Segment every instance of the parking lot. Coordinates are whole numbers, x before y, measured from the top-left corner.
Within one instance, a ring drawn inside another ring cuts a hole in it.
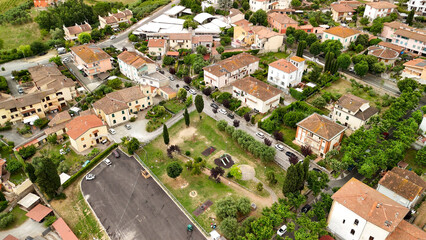
[[[101,163],[90,172],[96,176],[94,180],[88,181],[83,179],[81,187],[84,196],[103,225],[111,239],[134,239],[141,240],[164,239],[192,239],[194,240],[205,239],[201,232],[194,225],[194,230],[191,234],[187,232],[187,225],[192,223],[187,217],[152,178],[145,179],[140,172],[142,168],[136,159],[128,157],[123,153],[119,152],[121,156],[117,159],[112,155],[107,156],[112,162],[112,166],[107,166],[105,162]]]

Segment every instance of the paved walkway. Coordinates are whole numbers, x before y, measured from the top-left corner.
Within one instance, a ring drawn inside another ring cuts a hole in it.
[[[27,219],[23,224],[16,228],[9,230],[0,232],[0,239],[2,239],[6,237],[6,236],[10,234],[14,236],[19,239],[24,239],[28,236],[34,237],[39,236],[41,236],[42,232],[47,229],[46,228],[42,223],[39,223],[34,221],[30,219]]]
[[[271,198],[273,202],[278,202],[278,198],[274,191],[266,184],[265,184],[255,177],[255,169],[251,166],[243,164],[238,166],[240,169],[242,173],[242,177],[241,180],[245,181],[252,180],[256,183],[261,183],[263,184],[263,188],[268,192],[269,192]]]

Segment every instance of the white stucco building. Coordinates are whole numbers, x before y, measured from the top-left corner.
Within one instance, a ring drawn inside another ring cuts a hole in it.
[[[147,47],[148,47],[148,51],[150,55],[155,56],[163,57],[166,53],[167,49],[167,41],[164,39],[149,39]]]
[[[355,41],[357,37],[360,33],[360,31],[350,28],[348,28],[340,26],[337,26],[323,31],[322,39],[322,43],[323,42],[327,40],[337,40],[341,42],[343,46],[344,49],[347,49],[352,41]]]
[[[421,179],[417,174],[411,171],[397,167],[395,167],[390,171],[388,171],[378,183],[377,191],[381,193],[395,201],[405,207],[410,208],[414,207],[416,203],[420,200],[425,190],[426,186],[426,182]]]
[[[290,1],[286,0],[250,0],[249,2],[250,6],[250,10],[253,12],[255,12],[258,10],[263,10],[266,12],[273,9],[284,9],[289,7],[290,5]]]
[[[297,86],[301,81],[303,73],[305,66],[305,59],[297,56],[293,56],[288,60],[284,59],[280,59],[276,61],[269,64],[267,81],[273,84],[277,85],[277,87],[287,92],[289,88]]]
[[[363,17],[368,17],[371,21],[379,17],[384,17],[389,16],[392,12],[396,11],[397,6],[389,2],[385,1],[381,1],[377,2],[370,2],[366,3],[366,6]]]
[[[335,121],[339,122],[343,125],[347,126],[350,130],[356,130],[367,123],[370,118],[378,113],[378,109],[374,107],[370,106],[368,101],[358,97],[351,94],[344,94],[335,104],[333,110],[330,114],[331,118]]]
[[[261,113],[267,113],[271,108],[275,108],[279,104],[280,98],[282,91],[268,84],[250,76],[245,77],[245,78],[237,80],[231,84],[233,88],[232,91],[233,97],[239,99],[243,104],[253,109],[257,110]]]
[[[240,79],[253,73],[259,68],[259,61],[260,59],[250,54],[244,52],[221,61],[203,68],[204,72],[204,80],[206,84],[215,87],[220,88],[228,85],[238,79]]]
[[[155,62],[150,59],[135,52],[124,51],[121,54],[117,56],[120,70],[124,75],[132,80],[136,81],[142,77],[142,75],[147,75],[156,71],[156,67]]]
[[[426,12],[426,0],[409,0],[407,3],[408,11],[411,11],[413,9],[417,12],[419,12],[425,14]]]

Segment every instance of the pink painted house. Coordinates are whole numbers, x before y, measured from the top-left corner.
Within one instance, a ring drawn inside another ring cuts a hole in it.
[[[384,26],[381,35],[386,41],[396,45],[404,48],[415,54],[422,55],[426,55],[426,31],[421,29],[417,29],[396,21],[388,23],[384,23]]]
[[[107,53],[100,48],[92,44],[86,44],[84,45],[76,46],[71,48],[71,53],[73,57],[74,61],[79,69],[83,71],[87,74],[89,78],[93,78],[98,75],[112,69],[111,58]]]

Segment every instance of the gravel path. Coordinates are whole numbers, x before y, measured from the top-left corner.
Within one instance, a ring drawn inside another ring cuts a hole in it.
[[[255,177],[255,170],[252,166],[246,165],[239,165],[239,167],[242,173],[242,176],[241,180],[246,180],[244,181],[251,180],[252,180],[257,183],[261,182],[260,180]],[[266,184],[262,183],[265,190],[268,191],[273,202],[278,202],[278,198],[274,191]]]

